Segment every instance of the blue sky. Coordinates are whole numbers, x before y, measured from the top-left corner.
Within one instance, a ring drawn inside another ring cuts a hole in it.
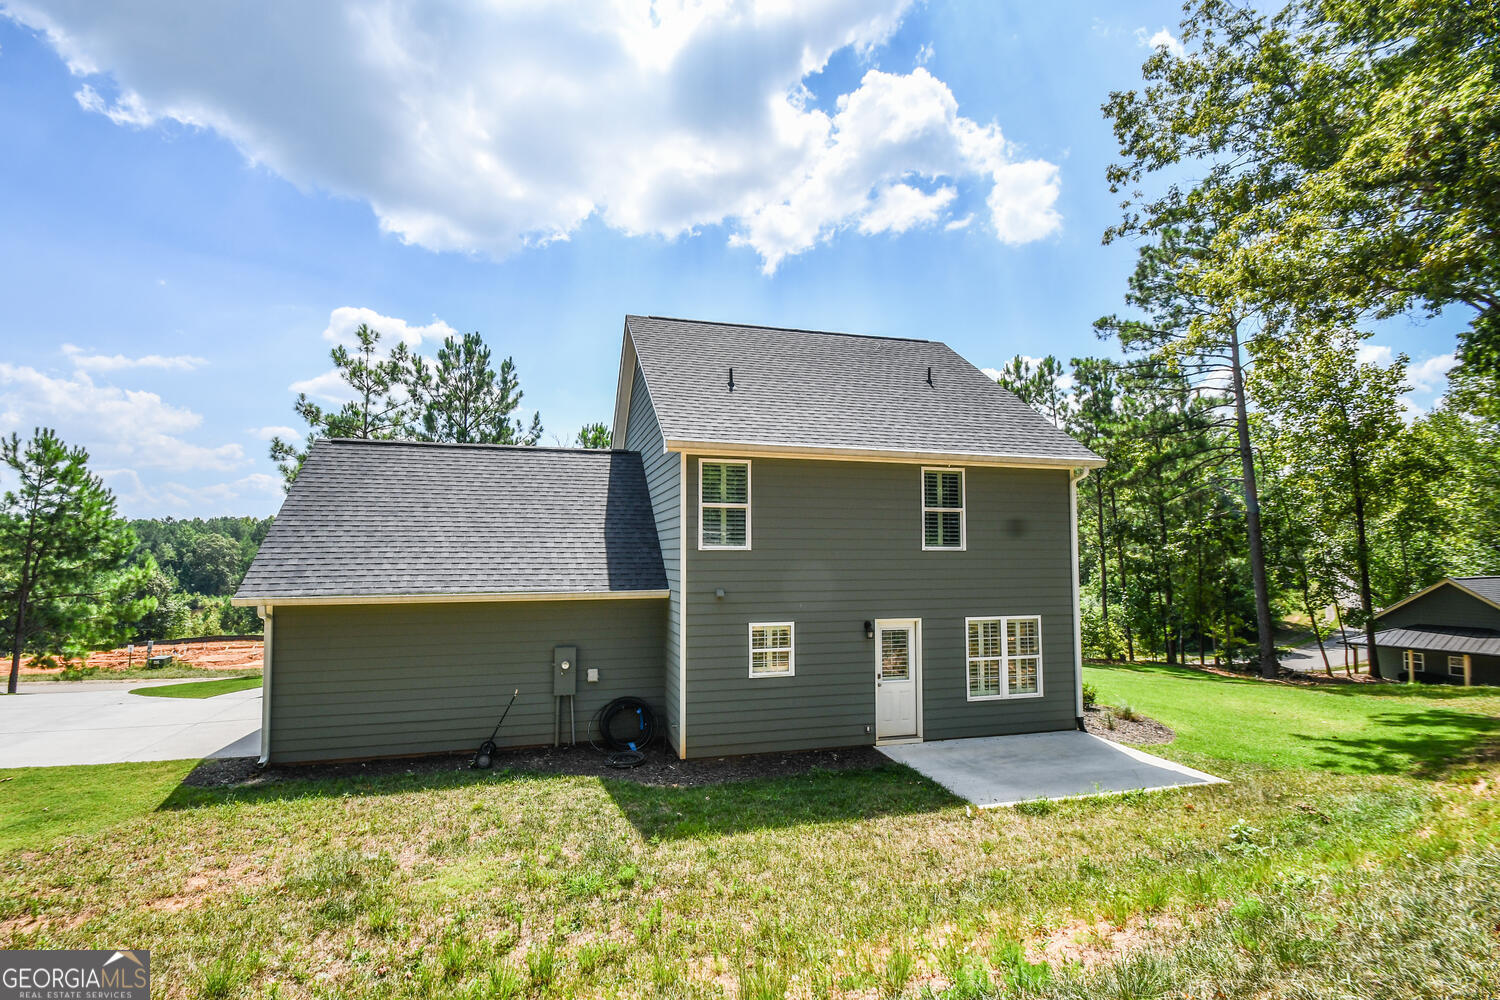
[[[634,312],[942,339],[983,368],[1015,355],[1107,353],[1089,324],[1120,305],[1134,249],[1099,242],[1118,209],[1102,178],[1115,146],[1098,108],[1111,89],[1134,86],[1152,41],[1169,42],[1179,5],[858,2],[671,5],[496,11],[431,3],[370,7],[152,2],[124,7],[69,0],[5,4],[0,22],[0,432],[50,425],[85,447],[131,516],[274,513],[282,494],[264,440],[275,427],[296,427],[293,386],[326,391],[329,348],[362,318],[430,354],[444,330],[480,330],[498,355],[515,357],[529,410],[540,409],[548,443],[570,440],[582,422],[610,419],[623,314]],[[1369,350],[1411,354],[1418,409],[1439,396],[1461,317],[1382,323]]]

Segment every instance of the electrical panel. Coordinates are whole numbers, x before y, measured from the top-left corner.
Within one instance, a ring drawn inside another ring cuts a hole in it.
[[[556,646],[554,650],[554,696],[571,696],[576,693],[578,666],[577,646]]]

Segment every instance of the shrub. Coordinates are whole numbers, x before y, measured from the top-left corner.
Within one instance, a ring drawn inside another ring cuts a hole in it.
[[[1095,708],[1097,698],[1097,692],[1094,686],[1090,683],[1085,682],[1082,686],[1082,700],[1085,711]]]

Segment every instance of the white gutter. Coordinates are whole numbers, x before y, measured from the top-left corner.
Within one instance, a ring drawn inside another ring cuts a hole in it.
[[[775,457],[876,462],[949,463],[958,465],[1048,469],[1102,467],[1105,463],[1103,459],[1062,458],[1050,456],[984,454],[917,450],[897,450],[810,446],[806,444],[698,441],[666,439],[663,448],[668,451],[686,451],[731,457]]]
[[[262,767],[267,764],[270,757],[271,691],[273,633],[273,607],[267,603],[258,609],[264,623],[263,646],[262,711],[262,724],[260,732],[260,750],[259,763]]]
[[[667,589],[656,590],[560,592],[421,594],[285,596],[268,595],[231,598],[234,606],[258,606],[273,599],[277,605],[296,606],[321,606],[522,602],[581,600],[660,599],[670,595]]]

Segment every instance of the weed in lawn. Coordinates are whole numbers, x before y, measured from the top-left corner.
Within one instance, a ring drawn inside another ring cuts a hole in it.
[[[1030,962],[1022,945],[1015,941],[1004,941],[995,952],[994,962],[1009,990],[1016,992],[1036,992],[1044,988],[1051,979],[1051,967],[1046,961]]]
[[[246,954],[226,952],[214,960],[203,972],[200,996],[205,1000],[224,1000],[239,995],[262,964],[258,952],[252,951]]]
[[[495,1000],[508,1000],[523,995],[528,981],[516,969],[509,960],[501,960],[489,969],[486,979],[487,995]]]
[[[1112,709],[1113,716],[1125,721],[1135,721],[1141,719],[1141,714],[1128,703],[1121,703]]]
[[[757,962],[740,970],[738,976],[738,995],[741,1000],[784,1000],[788,987],[787,973],[779,967],[768,963]]]
[[[1014,810],[1022,815],[1031,816],[1045,816],[1051,814],[1056,808],[1056,803],[1048,799],[1038,798],[1018,802],[1013,806]]]
[[[538,988],[551,984],[558,971],[557,955],[555,945],[550,942],[543,946],[534,948],[526,953],[526,961],[529,981],[533,987]]]
[[[882,979],[883,995],[887,997],[895,997],[900,995],[913,974],[914,962],[911,952],[904,948],[898,947],[891,950],[886,959]]]

